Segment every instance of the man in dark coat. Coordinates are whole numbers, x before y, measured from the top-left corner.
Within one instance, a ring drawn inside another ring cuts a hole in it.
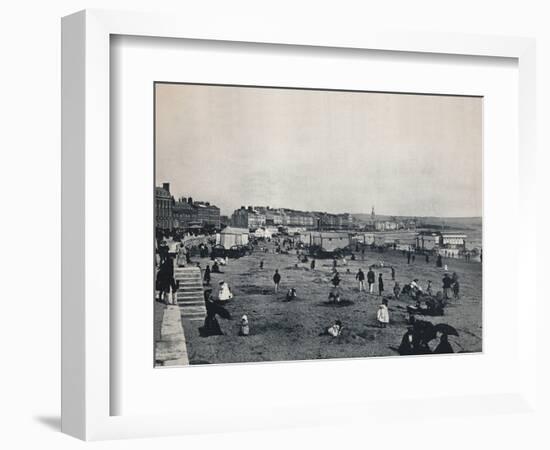
[[[340,279],[338,271],[335,271],[334,275],[331,281],[334,287],[338,287],[340,283],[341,279]]]
[[[367,273],[367,280],[369,287],[369,293],[373,293],[374,292],[375,274],[371,267],[370,267],[368,272]]]
[[[445,273],[445,274],[442,280],[444,297],[446,299],[450,299],[449,292],[452,286],[453,282],[452,278],[451,277],[450,278],[448,273]]]
[[[278,269],[276,269],[273,279],[275,291],[276,294],[278,292],[279,286],[281,280],[281,276],[278,271]]]
[[[358,280],[359,284],[359,290],[360,292],[363,291],[364,287],[365,274],[364,273],[360,267],[356,275],[356,280]]]
[[[382,296],[384,289],[384,284],[382,276],[382,273],[379,273],[378,284],[379,292],[379,296]]]
[[[170,302],[170,291],[172,292],[172,296],[175,297],[175,292],[177,289],[177,285],[174,278],[173,259],[168,255],[162,263],[157,274],[156,285],[156,290],[159,291],[159,296],[158,300],[163,301],[167,304],[171,303]],[[175,304],[175,298],[173,298],[174,302]]]

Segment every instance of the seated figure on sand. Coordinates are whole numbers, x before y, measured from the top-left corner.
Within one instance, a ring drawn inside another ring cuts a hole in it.
[[[224,281],[222,279],[219,283],[218,301],[223,302],[227,301],[233,298],[233,295],[228,284]]]
[[[296,299],[297,295],[296,290],[295,288],[289,288],[286,294],[286,301],[290,301]]]
[[[342,324],[340,320],[335,320],[335,321],[331,326],[324,329],[325,330],[318,335],[320,336],[325,335],[329,335],[333,337],[336,337],[341,335],[343,328]]]

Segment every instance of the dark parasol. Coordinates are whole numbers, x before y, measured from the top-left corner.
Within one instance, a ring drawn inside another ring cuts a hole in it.
[[[441,332],[442,334],[449,335],[453,335],[458,337],[459,335],[456,329],[453,327],[447,324],[443,323],[435,325],[434,324],[434,328],[435,332]]]

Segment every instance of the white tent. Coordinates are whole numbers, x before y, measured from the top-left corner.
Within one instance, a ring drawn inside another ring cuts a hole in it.
[[[249,241],[249,233],[248,229],[240,228],[227,227],[220,232],[220,233],[216,235],[216,244],[222,245],[225,249],[229,249],[235,245],[247,245]]]

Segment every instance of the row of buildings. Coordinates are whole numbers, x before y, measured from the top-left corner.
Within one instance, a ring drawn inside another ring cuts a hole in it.
[[[296,210],[285,208],[271,208],[268,206],[241,206],[240,209],[235,210],[231,217],[231,224],[234,226],[254,230],[261,227],[271,226],[278,227],[299,227],[311,230],[353,229],[355,225],[355,221],[350,213],[334,214],[323,212],[313,212]]]
[[[183,197],[176,200],[170,192],[170,183],[163,183],[162,187],[155,187],[155,223],[157,228],[163,230],[198,228],[208,227],[216,229],[220,229],[220,208],[207,202],[199,201],[194,201],[192,197],[187,198]]]
[[[399,218],[393,217],[386,219],[377,218],[375,212],[373,205],[371,212],[370,220],[365,224],[364,228],[373,231],[383,232],[386,231],[411,230],[415,230],[417,227],[417,219],[413,218]]]

